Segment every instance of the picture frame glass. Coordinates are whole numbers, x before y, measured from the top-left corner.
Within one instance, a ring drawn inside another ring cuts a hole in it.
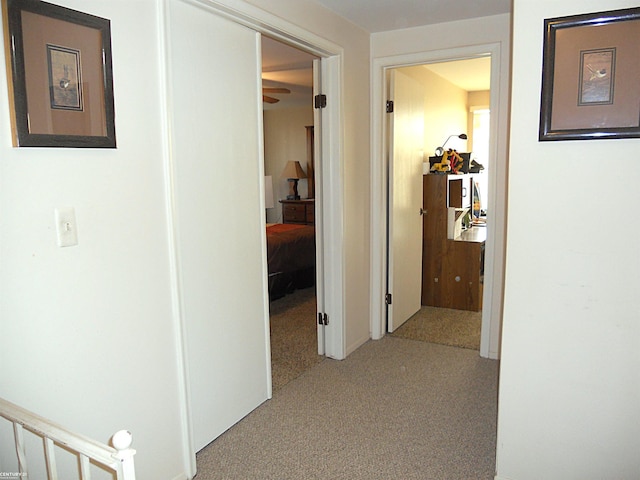
[[[40,134],[96,136],[105,136],[107,132],[104,102],[104,90],[101,46],[102,42],[100,31],[95,29],[26,11],[22,11],[22,20],[25,76],[27,92],[27,106],[30,120],[29,134]],[[66,88],[60,88],[65,81],[69,82]],[[83,93],[87,102],[82,102]],[[43,45],[43,37],[47,41]],[[42,79],[49,80],[45,84]]]

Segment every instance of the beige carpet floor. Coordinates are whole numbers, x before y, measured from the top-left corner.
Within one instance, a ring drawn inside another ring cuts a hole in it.
[[[424,306],[419,311],[391,334],[392,336],[421,341],[476,350],[480,350],[481,320],[481,312],[475,312]]]
[[[272,358],[272,379],[274,392],[299,376],[314,365],[322,361],[324,357],[317,355],[317,336],[315,287],[296,291],[270,303],[271,350]]]
[[[342,361],[325,359],[275,392],[273,397],[197,454],[197,480],[493,480],[495,470],[498,362],[481,358],[476,351],[387,336],[380,340],[368,342]]]
[[[272,358],[272,379],[274,391],[279,389],[325,358],[317,354],[317,337],[315,288],[311,287],[294,292],[270,303],[271,348]],[[475,350],[480,350],[481,312],[475,312],[424,306],[420,310],[391,335],[396,337]]]

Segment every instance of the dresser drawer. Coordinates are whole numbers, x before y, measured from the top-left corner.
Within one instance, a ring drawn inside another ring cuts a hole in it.
[[[285,222],[299,222],[304,223],[306,220],[306,209],[304,205],[285,204],[283,207],[283,216]]]
[[[282,207],[282,218],[283,223],[293,223],[311,225],[315,225],[315,207],[313,199],[304,199],[300,200],[280,200]]]

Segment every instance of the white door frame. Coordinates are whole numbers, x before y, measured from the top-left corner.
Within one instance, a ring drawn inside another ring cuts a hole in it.
[[[346,352],[343,293],[344,287],[343,196],[343,165],[342,100],[341,96],[343,48],[298,26],[251,5],[243,3],[229,7],[224,0],[181,0],[186,3],[204,7],[212,13],[306,51],[321,58],[323,87],[329,101],[322,118],[321,130],[322,154],[321,163],[324,194],[320,211],[324,228],[322,232],[325,247],[324,282],[324,296],[325,310],[331,321],[331,326],[326,329],[325,346],[327,356],[338,359],[345,358]],[[179,394],[183,429],[183,455],[185,459],[185,472],[190,479],[196,474],[196,461],[190,410],[190,399],[187,358],[182,296],[180,289],[180,264],[177,249],[174,187],[171,172],[170,160],[167,155],[165,162],[168,174],[167,189],[168,228],[170,233],[172,277],[172,295],[174,299],[174,326],[176,334],[177,364],[182,387]],[[160,28],[163,53],[162,64],[166,67],[170,61],[166,40],[168,33],[166,2],[160,2]],[[166,83],[163,88],[167,97],[165,135],[168,143],[168,131],[171,127],[172,104]],[[267,314],[264,328],[269,329]]]
[[[386,185],[388,181],[388,161],[385,153],[387,148],[385,107],[386,99],[386,70],[393,68],[473,58],[491,55],[491,122],[489,188],[492,193],[489,197],[488,212],[502,212],[504,208],[499,208],[501,199],[505,198],[506,182],[499,183],[498,178],[505,178],[506,161],[498,161],[500,132],[498,127],[505,124],[500,107],[501,92],[500,77],[502,66],[500,42],[449,49],[376,58],[372,59],[372,134],[371,139],[372,161],[371,184],[372,205],[371,228],[371,290],[372,294],[371,317],[372,339],[381,339],[386,333],[385,302],[387,271],[386,259],[388,244],[386,233],[387,225],[386,209],[388,202]],[[485,279],[491,279],[484,283],[480,355],[489,358],[498,358],[502,309],[502,275],[497,273],[504,267],[504,251],[497,247],[503,242],[496,242],[496,238],[504,238],[504,221],[497,222],[489,217],[487,222],[488,234],[485,251]]]

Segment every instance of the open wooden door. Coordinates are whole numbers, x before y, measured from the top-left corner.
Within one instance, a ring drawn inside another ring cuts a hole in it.
[[[388,268],[388,293],[390,297],[387,314],[387,330],[393,332],[421,308],[422,250],[422,179],[424,124],[424,89],[419,82],[401,69],[391,69],[389,79],[389,98],[393,106],[388,114],[389,136],[389,145]]]
[[[188,402],[195,451],[202,448],[267,399],[270,394],[270,369],[268,340],[268,313],[263,182],[261,66],[260,34],[218,15],[203,5],[181,0],[168,0],[168,87],[170,98],[170,137],[177,263]],[[193,121],[208,117],[208,122]]]

